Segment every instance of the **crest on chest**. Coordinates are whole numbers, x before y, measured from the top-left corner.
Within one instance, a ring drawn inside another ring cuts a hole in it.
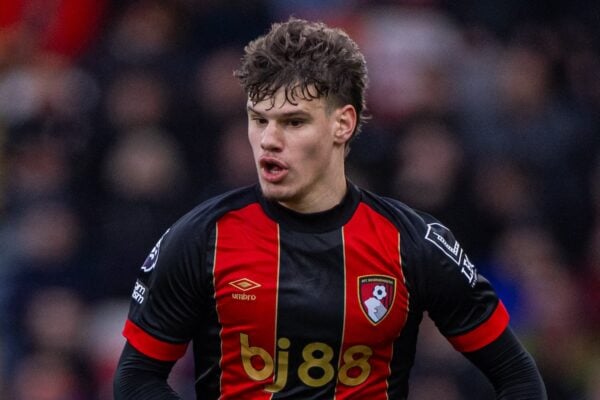
[[[394,302],[396,287],[396,279],[390,276],[376,275],[367,275],[358,278],[358,288],[359,302],[365,315],[372,323],[376,325],[386,318]]]

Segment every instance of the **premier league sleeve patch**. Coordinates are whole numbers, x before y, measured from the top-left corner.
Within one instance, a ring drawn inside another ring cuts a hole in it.
[[[155,268],[159,256],[161,243],[163,239],[170,229],[169,228],[162,236],[155,245],[145,260],[141,268],[142,271],[147,273],[151,271]]]
[[[358,291],[360,304],[365,315],[372,323],[376,325],[382,321],[389,313],[394,301],[396,285],[396,279],[388,276],[372,275],[358,277],[359,290]]]

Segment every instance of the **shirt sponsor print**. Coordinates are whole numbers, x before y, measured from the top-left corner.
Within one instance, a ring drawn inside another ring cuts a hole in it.
[[[144,301],[146,297],[147,287],[138,279],[135,284],[134,289],[132,293],[132,299],[136,301],[138,304],[142,304]]]
[[[449,229],[439,223],[430,223],[426,234],[424,238],[432,243],[460,267],[461,267],[460,273],[465,276],[471,287],[474,287],[477,282],[477,273],[474,265],[469,259],[457,241],[453,239]]]

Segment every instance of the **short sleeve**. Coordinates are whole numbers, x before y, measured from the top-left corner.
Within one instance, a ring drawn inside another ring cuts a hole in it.
[[[467,352],[478,350],[498,338],[508,325],[509,319],[507,311],[489,282],[480,274],[450,230],[435,219],[425,217],[426,226],[423,231],[422,270],[423,281],[420,286],[426,309],[440,331],[458,351]]]
[[[201,279],[199,273],[202,267],[202,238],[195,235],[191,229],[180,223],[167,230],[152,249],[141,267],[131,295],[130,309],[123,333],[130,344],[139,351],[148,356],[163,361],[175,361],[185,353],[188,343],[191,339],[200,313],[203,296]]]

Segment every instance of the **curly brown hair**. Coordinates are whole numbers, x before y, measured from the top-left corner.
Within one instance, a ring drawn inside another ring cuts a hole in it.
[[[274,100],[274,95],[280,88],[284,87],[286,100],[294,105],[297,94],[308,100],[324,97],[330,109],[349,104],[355,107],[357,114],[357,124],[354,134],[358,133],[362,123],[366,119],[365,92],[368,82],[366,61],[357,44],[341,29],[331,28],[320,22],[311,22],[301,19],[291,18],[286,22],[273,24],[269,33],[250,42],[245,48],[245,53],[242,59],[240,68],[233,73],[238,78],[250,101],[255,104],[266,99]]]

